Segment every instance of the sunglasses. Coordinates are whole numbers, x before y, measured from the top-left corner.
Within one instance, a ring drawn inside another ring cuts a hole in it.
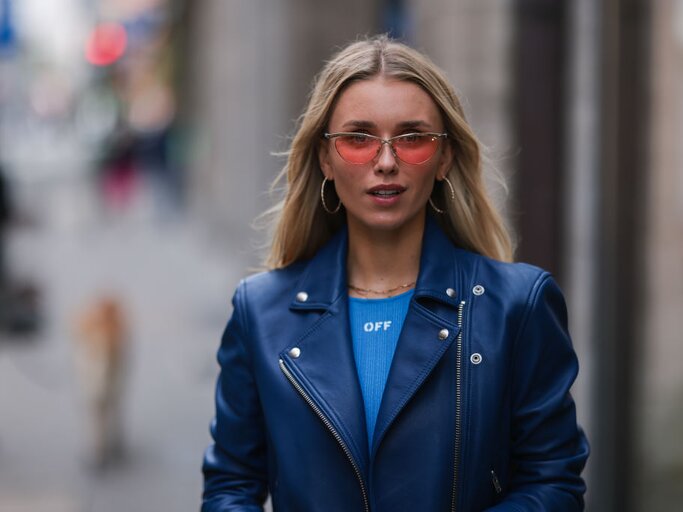
[[[357,165],[367,164],[378,156],[384,144],[388,144],[394,157],[407,164],[415,165],[427,162],[436,152],[439,146],[440,140],[447,137],[447,133],[411,133],[400,135],[387,139],[364,133],[345,132],[325,133],[323,138],[333,140],[337,152],[344,161]]]

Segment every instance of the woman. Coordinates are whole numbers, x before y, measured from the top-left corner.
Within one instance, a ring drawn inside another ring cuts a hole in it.
[[[204,456],[204,511],[258,511],[270,491],[275,511],[582,511],[585,486],[580,475],[588,454],[587,442],[577,424],[569,389],[577,373],[577,363],[567,331],[565,305],[558,287],[547,273],[530,265],[512,264],[510,238],[484,190],[478,142],[466,122],[457,97],[443,75],[425,56],[384,36],[351,44],[328,62],[318,77],[283,171],[287,181],[285,200],[276,209],[276,224],[268,263],[273,270],[244,279],[233,296],[234,309],[217,356],[222,369],[216,392],[217,409],[211,432],[215,441]]]

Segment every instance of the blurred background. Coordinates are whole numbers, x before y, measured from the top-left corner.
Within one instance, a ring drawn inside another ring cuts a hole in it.
[[[683,502],[683,148],[683,0],[347,0],[343,3],[308,0],[0,0],[0,512],[197,511],[202,486],[200,467],[212,413],[218,342],[230,310],[229,299],[238,280],[259,264],[264,237],[250,224],[272,201],[267,188],[284,161],[272,154],[286,149],[315,73],[335,49],[361,35],[388,32],[425,51],[443,68],[461,95],[470,121],[488,150],[488,167],[506,179],[507,193],[491,179],[492,190],[517,238],[517,258],[553,270],[567,295],[572,333],[582,366],[574,391],[580,420],[593,444],[587,472],[589,511],[670,511]]]

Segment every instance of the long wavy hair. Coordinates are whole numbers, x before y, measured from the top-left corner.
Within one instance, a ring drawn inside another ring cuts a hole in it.
[[[445,213],[433,215],[451,240],[458,246],[498,260],[511,261],[513,254],[511,239],[499,213],[493,205],[484,185],[480,144],[467,122],[459,99],[441,70],[425,55],[384,35],[351,43],[336,54],[324,67],[316,78],[305,109],[299,120],[299,126],[287,153],[287,162],[273,183],[274,190],[285,180],[283,199],[265,213],[271,229],[271,245],[265,263],[268,268],[282,268],[300,260],[310,258],[345,222],[344,210],[331,215],[322,208],[320,193],[323,177],[318,158],[319,147],[337,98],[349,83],[379,76],[416,83],[428,93],[440,110],[448,136],[446,141],[453,146],[453,165],[446,175],[455,190],[455,200],[451,200],[449,187],[436,180],[431,199]],[[327,204],[336,205],[336,199],[330,199]]]

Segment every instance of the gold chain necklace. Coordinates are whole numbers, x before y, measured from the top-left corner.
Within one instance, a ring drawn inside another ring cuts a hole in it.
[[[412,287],[417,282],[413,281],[414,282],[399,285],[393,288],[385,290],[377,290],[362,288],[349,284],[348,283],[348,288],[362,294],[366,294],[371,293],[381,295],[389,294],[395,291]]]

